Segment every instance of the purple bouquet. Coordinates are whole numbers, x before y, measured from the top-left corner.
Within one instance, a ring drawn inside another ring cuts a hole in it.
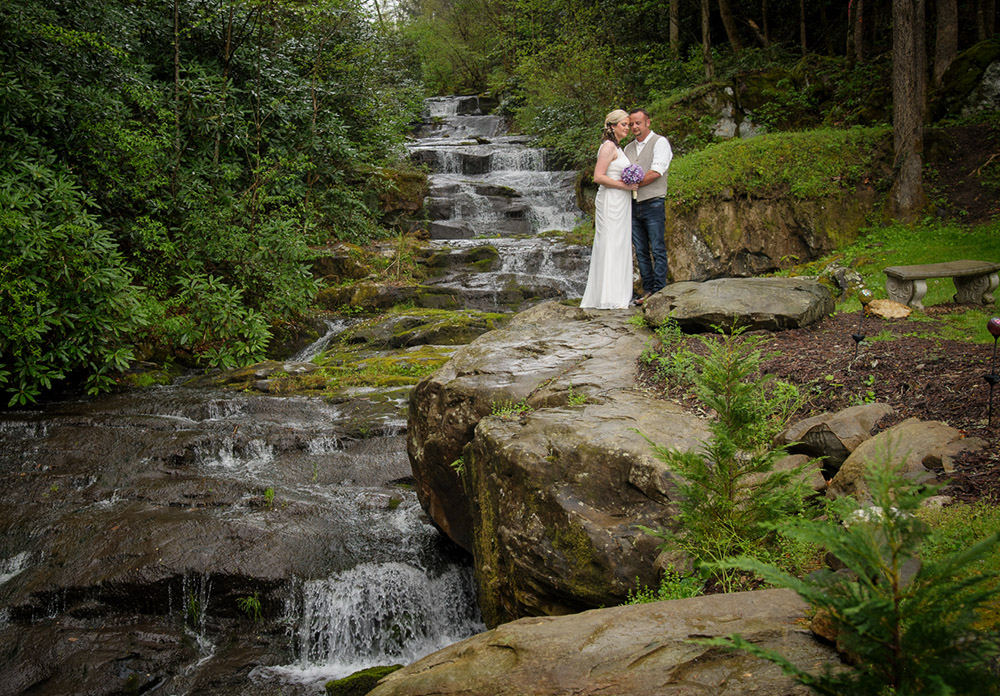
[[[634,164],[630,164],[623,169],[622,174],[622,182],[626,184],[638,184],[643,180],[645,173],[641,166]],[[632,194],[634,200],[637,196],[637,192],[633,191]]]

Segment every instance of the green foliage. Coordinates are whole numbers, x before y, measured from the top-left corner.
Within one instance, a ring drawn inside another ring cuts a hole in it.
[[[231,366],[260,358],[270,338],[269,326],[305,311],[316,292],[307,244],[337,239],[366,240],[383,235],[378,200],[386,185],[380,169],[405,157],[403,142],[422,95],[398,34],[375,26],[363,9],[344,0],[205,3],[179,0],[177,34],[171,3],[14,0],[0,4],[0,241],[5,252],[0,273],[0,382],[18,404],[30,401],[62,379],[80,376],[90,392],[109,387],[114,374],[133,358],[133,345],[161,353],[174,350],[202,366]]]
[[[267,487],[263,493],[264,503],[266,508],[269,509],[273,508],[275,496],[275,491],[273,487]]]
[[[533,410],[523,399],[518,402],[507,401],[493,402],[491,408],[491,416],[497,417],[504,420],[517,420],[524,414]]]
[[[641,361],[653,368],[655,377],[666,385],[673,383],[686,387],[694,383],[697,373],[698,356],[685,346],[683,333],[674,319],[669,318],[654,329],[660,342],[658,347],[648,343],[640,357]]]
[[[750,139],[736,139],[720,143],[678,159],[671,165],[668,197],[673,205],[684,208],[693,206],[703,199],[726,192],[736,198],[771,198],[785,196],[802,199],[833,195],[852,189],[867,179],[878,179],[877,173],[885,166],[884,156],[891,141],[891,131],[887,128],[856,128],[846,130],[825,129],[805,132],[763,135]]]
[[[77,371],[86,374],[85,386],[91,394],[107,387],[113,374],[125,368],[134,357],[129,340],[147,322],[140,291],[111,234],[98,223],[92,201],[80,190],[71,173],[57,163],[55,155],[27,137],[22,150],[4,148],[0,153],[0,245],[5,250],[0,263],[0,383],[10,396],[9,405],[32,402],[55,382]]]
[[[1000,532],[1000,507],[987,501],[980,501],[973,504],[959,503],[945,507],[923,507],[917,515],[930,527],[930,535],[921,543],[920,556],[925,563],[938,564],[948,556],[969,548],[982,539]],[[981,560],[967,569],[968,574],[988,573],[997,577],[987,584],[998,592],[982,611],[982,623],[987,626],[1000,626],[1000,544],[991,548]]]
[[[799,396],[787,386],[772,387],[767,377],[758,375],[761,356],[753,340],[740,336],[738,331],[719,340],[704,339],[708,354],[698,358],[699,373],[695,376],[695,390],[700,400],[717,415],[710,427],[713,435],[697,450],[682,451],[653,444],[654,455],[678,475],[679,500],[674,530],[651,531],[665,540],[667,546],[679,548],[701,565],[735,555],[776,553],[779,538],[771,524],[803,511],[804,490],[803,466],[790,470],[775,471],[774,464],[785,452],[784,448],[773,448],[771,442],[794,410]],[[727,591],[743,588],[747,579],[724,569],[713,578]]]
[[[587,403],[588,399],[587,395],[583,393],[578,393],[574,391],[572,383],[567,387],[567,405],[571,407],[581,406]]]
[[[792,588],[835,627],[839,648],[853,659],[851,668],[834,671],[828,665],[821,673],[806,672],[775,652],[761,649],[738,635],[709,642],[739,648],[780,665],[792,677],[820,694],[841,695],[996,694],[995,660],[1000,653],[996,626],[985,629],[978,624],[983,606],[997,600],[996,570],[983,570],[980,560],[1000,544],[1000,533],[994,531],[978,542],[945,554],[924,552],[931,533],[918,512],[922,501],[934,492],[902,477],[889,452],[882,463],[870,464],[866,477],[872,497],[872,507],[864,507],[852,496],[835,500],[832,515],[825,519],[793,521],[782,525],[787,535],[824,545],[846,570],[818,572],[800,579],[752,558],[741,558],[718,565],[760,574],[774,584]],[[910,575],[917,556],[924,562]]]
[[[262,621],[262,608],[258,593],[254,592],[253,594],[237,598],[236,602],[238,607],[252,622],[256,623]]]
[[[668,566],[661,576],[659,586],[654,589],[647,587],[637,587],[636,591],[628,590],[628,600],[624,603],[629,605],[650,603],[654,602],[695,597],[702,593],[703,585],[702,581],[696,577],[682,574]]]
[[[187,598],[185,615],[187,624],[192,628],[197,628],[201,623],[203,616],[203,607],[201,601],[194,591],[190,591]]]
[[[327,696],[364,696],[372,690],[380,679],[402,667],[402,665],[372,667],[361,670],[343,678],[326,682],[325,689]]]

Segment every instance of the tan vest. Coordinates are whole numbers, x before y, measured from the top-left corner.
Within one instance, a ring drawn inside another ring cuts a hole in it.
[[[624,152],[631,163],[640,165],[645,173],[650,170],[653,162],[653,147],[656,141],[663,137],[653,133],[651,133],[640,154],[636,156],[636,141],[634,140],[626,146]],[[637,194],[637,201],[642,202],[649,199],[665,197],[667,190],[667,175],[665,173],[652,183],[639,187]]]

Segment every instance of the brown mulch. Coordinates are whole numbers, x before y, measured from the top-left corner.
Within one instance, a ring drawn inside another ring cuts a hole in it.
[[[967,437],[979,437],[988,443],[981,451],[960,456],[945,493],[967,501],[989,499],[1000,503],[1000,393],[994,394],[992,428],[987,423],[990,388],[984,376],[991,371],[994,346],[909,335],[931,333],[933,324],[865,317],[859,332],[859,314],[836,315],[808,328],[747,334],[759,336],[763,371],[795,384],[810,397],[799,417],[835,411],[860,403],[875,401],[887,403],[896,411],[876,425],[875,433],[908,418],[942,421],[962,431]],[[698,400],[688,391],[673,384],[662,394],[692,410],[698,410]],[[649,368],[640,364],[640,380],[649,387],[657,387]],[[958,305],[927,307],[927,314],[964,310]],[[696,352],[704,352],[697,337],[686,337],[687,345]],[[855,353],[854,333],[865,334]],[[874,336],[884,337],[890,333],[894,340],[870,340]]]

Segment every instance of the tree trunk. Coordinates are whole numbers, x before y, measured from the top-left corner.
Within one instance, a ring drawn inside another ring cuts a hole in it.
[[[173,39],[174,57],[174,102],[173,106],[174,114],[174,165],[171,172],[171,196],[176,196],[177,191],[176,186],[179,167],[182,154],[180,118],[181,101],[180,96],[180,54],[179,43],[180,39],[179,20],[179,0],[174,0],[173,7],[174,34]]]
[[[709,20],[710,16],[710,0],[701,0],[702,48],[702,53],[706,79],[710,80],[714,78],[714,66],[711,53],[710,24]]]
[[[863,45],[864,27],[863,23],[864,9],[864,0],[853,0],[854,8],[854,17],[852,29],[853,39],[853,51],[854,59],[859,63],[863,62]]]
[[[994,35],[995,31],[996,7],[995,0],[977,0],[976,5],[976,16],[977,40],[981,41],[989,39]]]
[[[957,0],[936,0],[936,35],[933,74],[933,85],[936,87],[940,86],[943,74],[957,56],[958,38],[958,13]]]
[[[834,55],[834,47],[832,38],[833,34],[831,30],[826,9],[827,4],[826,0],[823,0],[820,5],[821,24],[825,38],[827,55]]]
[[[925,78],[924,35],[924,0],[892,0],[893,67],[892,79],[894,154],[895,179],[889,193],[889,213],[892,217],[906,221],[913,221],[925,204],[926,198],[922,184],[922,163]]]
[[[801,52],[804,56],[807,52],[806,25],[805,4],[805,0],[799,0],[800,14],[800,36]]]
[[[669,9],[669,31],[670,51],[671,55],[675,60],[679,60],[681,55],[680,34],[679,26],[680,22],[680,17],[679,6],[680,0],[670,0]]]
[[[738,27],[733,14],[729,0],[718,0],[718,4],[720,13],[726,33],[733,51],[737,54],[741,53],[742,47],[738,34]]]
[[[762,29],[765,43],[769,44],[770,40],[769,25],[768,19],[767,4],[766,0],[761,0]]]

